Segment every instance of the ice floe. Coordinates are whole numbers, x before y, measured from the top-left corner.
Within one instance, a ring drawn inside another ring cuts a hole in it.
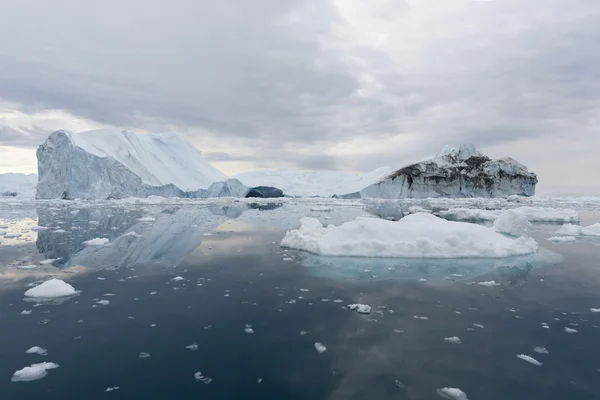
[[[363,304],[350,304],[346,306],[352,311],[356,311],[357,313],[364,314],[370,314],[371,312],[371,308],[369,305]]]
[[[195,342],[193,344],[186,346],[186,349],[193,351],[197,351],[199,349],[199,345]]]
[[[469,223],[448,221],[430,214],[418,213],[407,216],[397,222],[374,218],[361,217],[338,226],[323,227],[319,221],[313,218],[305,217],[300,220],[301,225],[299,229],[288,231],[282,241],[280,246],[301,250],[320,255],[337,256],[427,258],[498,258],[535,253],[539,247],[533,238],[523,237],[512,239],[496,232],[491,228]]]
[[[319,342],[315,342],[314,345],[315,348],[318,353],[322,353],[326,351],[326,347],[321,343]]]
[[[556,235],[561,236],[579,236],[600,237],[600,223],[595,224],[584,227],[579,225],[569,224],[564,225],[555,232]]]
[[[467,395],[461,389],[449,387],[445,387],[436,390],[437,394],[444,398],[451,400],[468,400]]]
[[[43,378],[48,375],[48,370],[58,368],[59,366],[58,364],[51,362],[45,362],[41,363],[36,363],[15,372],[10,380],[13,382],[24,382],[38,380]]]
[[[543,346],[537,346],[533,348],[534,352],[541,354],[549,354],[549,351]]]
[[[445,341],[449,343],[456,344],[461,344],[462,342],[460,338],[456,336],[452,336],[454,337],[448,337],[444,338],[444,342]]]
[[[38,346],[34,346],[32,347],[25,352],[28,354],[34,354],[43,355],[47,355],[47,349]]]
[[[575,241],[578,239],[576,237],[572,236],[554,236],[547,239],[548,241],[557,242],[570,242]]]
[[[518,358],[534,365],[539,367],[543,365],[544,364],[535,359],[527,355],[523,354],[518,354],[517,357]]]
[[[486,281],[478,282],[477,285],[488,287],[493,287],[502,285],[501,284],[496,282],[493,280],[491,281]]]
[[[47,298],[47,299],[72,296],[77,294],[81,292],[75,290],[74,287],[60,279],[50,279],[37,286],[34,287],[26,291],[24,295],[28,297],[37,298]]]
[[[83,242],[84,245],[89,246],[102,246],[106,245],[109,241],[109,239],[105,238],[93,238],[95,239],[88,240]]]

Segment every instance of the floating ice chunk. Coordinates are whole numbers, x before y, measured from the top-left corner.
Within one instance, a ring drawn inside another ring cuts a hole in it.
[[[423,278],[421,278],[420,277],[419,282],[427,282],[427,279]]]
[[[33,225],[30,229],[33,231],[42,231],[50,229],[48,227]]]
[[[448,221],[426,213],[410,214],[396,222],[381,219],[361,217],[336,227],[332,225],[325,227],[316,219],[305,217],[300,220],[301,226],[298,230],[288,231],[281,242],[281,246],[310,252],[318,255],[341,256],[425,258],[500,258],[538,252],[538,244],[531,238],[520,237],[515,239],[510,238],[496,232],[491,228],[469,223]]]
[[[481,329],[484,329],[484,326],[480,324],[474,324],[476,323],[472,324],[473,326]]]
[[[109,300],[100,300],[96,302],[97,304],[105,306],[110,304]]]
[[[254,331],[251,326],[250,324],[246,324],[245,327],[244,332],[251,334],[255,333],[254,332]]]
[[[534,352],[541,354],[549,354],[549,351],[543,346],[537,346],[533,348]]]
[[[47,349],[38,346],[34,346],[32,347],[25,352],[28,354],[34,354],[43,355],[47,355]]]
[[[48,265],[52,264],[57,261],[61,260],[61,258],[58,258],[54,259],[48,259],[40,261],[39,264],[44,265]]]
[[[363,304],[350,304],[346,306],[352,311],[356,311],[357,313],[364,314],[370,314],[371,312],[371,308],[369,305]]]
[[[459,208],[451,208],[450,210],[438,212],[440,216],[446,219],[457,221],[492,221],[499,217],[503,210],[487,210],[481,209]]]
[[[140,352],[139,354],[139,358],[143,359],[145,358],[149,358],[150,356],[150,354],[146,352]]]
[[[70,296],[76,295],[81,292],[75,290],[73,286],[59,279],[50,279],[37,286],[34,287],[26,291],[24,295],[28,297],[39,298],[54,298]]]
[[[155,217],[149,216],[145,216],[143,217],[138,219],[139,222],[153,222],[157,219]]]
[[[467,395],[461,390],[457,388],[445,387],[444,388],[438,389],[436,390],[437,394],[444,398],[451,400],[468,400]]]
[[[413,316],[414,319],[427,320],[429,320],[429,317],[423,316],[415,316],[417,315]]]
[[[444,342],[445,341],[449,343],[456,344],[461,344],[462,342],[460,338],[456,336],[452,337],[448,337],[444,338]]]
[[[566,333],[578,333],[578,330],[572,328],[566,327],[564,329]]]
[[[199,345],[195,342],[193,344],[186,346],[186,349],[194,351],[197,351],[199,349]]]
[[[18,266],[15,268],[22,270],[30,270],[35,269],[39,266],[35,265],[21,265],[23,266]]]
[[[58,230],[54,230],[53,233],[64,233],[68,232],[64,229],[56,229]]]
[[[569,224],[564,225],[555,232],[556,235],[563,236],[583,236],[600,237],[600,222],[586,227],[583,227],[579,225]]]
[[[143,236],[139,234],[134,231],[131,231],[123,235],[124,236],[139,238]]]
[[[590,312],[594,313],[598,313],[600,312],[600,308],[590,308]]]
[[[572,236],[554,236],[547,239],[548,241],[559,242],[570,242],[575,241],[578,239],[576,237]]]
[[[32,310],[22,310],[21,315],[30,315],[32,312]]]
[[[171,279],[174,281],[181,281],[186,279],[180,276],[177,276]]]
[[[293,259],[289,257],[285,257],[284,256],[283,261],[293,261]]]
[[[51,362],[44,362],[42,363],[32,364],[29,366],[15,372],[10,380],[13,382],[17,382],[24,381],[22,382],[38,380],[44,378],[48,374],[47,370],[52,369],[58,368],[60,366],[58,364]]]
[[[341,299],[336,299],[332,301],[335,303],[341,303],[344,301]]]
[[[527,355],[523,354],[518,354],[517,357],[518,358],[525,361],[537,366],[540,367],[544,364],[535,359]]]
[[[321,212],[330,212],[335,210],[331,207],[325,206],[312,206],[311,208],[310,206],[310,211]]]
[[[491,281],[486,281],[478,282],[477,285],[488,287],[493,287],[502,285],[501,284],[496,282],[493,280]]]
[[[319,342],[315,342],[314,345],[315,348],[318,353],[322,353],[326,351],[326,347],[322,344]]]
[[[105,238],[96,238],[86,241],[84,241],[83,244],[87,246],[101,246],[106,245],[109,241],[109,239]]]
[[[206,384],[210,384],[212,382],[212,378],[211,378],[204,376],[203,375],[200,371],[199,371],[194,374],[195,381],[202,382]]]
[[[257,383],[260,383],[264,380],[262,378],[258,378],[257,381]]]
[[[301,330],[300,333],[301,336],[308,334],[310,331]]]
[[[117,390],[120,388],[117,386],[113,387],[109,387],[105,389],[105,392],[110,392],[116,390]]]
[[[496,232],[508,234],[516,236],[525,236],[532,227],[531,223],[528,221],[527,216],[515,210],[506,210],[500,214],[498,218],[494,222],[493,227]]]
[[[309,289],[306,289],[303,288],[299,289],[301,292],[309,292]]]

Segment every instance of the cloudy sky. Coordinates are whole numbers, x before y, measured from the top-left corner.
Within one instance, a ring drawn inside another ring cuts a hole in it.
[[[51,131],[62,128],[78,131],[114,125],[139,132],[180,131],[219,168],[229,174],[260,168],[291,168],[367,171],[382,166],[401,166],[438,151],[445,144],[474,143],[492,157],[512,156],[538,174],[542,191],[584,194],[600,194],[600,51],[600,0],[191,0],[108,0],[93,2],[74,0],[0,0],[0,172],[36,172],[35,149]]]

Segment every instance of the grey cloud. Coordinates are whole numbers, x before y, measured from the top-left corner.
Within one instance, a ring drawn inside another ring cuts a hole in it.
[[[0,145],[22,147],[36,147],[43,142],[49,133],[48,130],[38,127],[31,128],[22,126],[16,127],[4,126],[0,125]]]
[[[460,14],[445,14],[417,29],[423,37],[403,37],[402,27],[417,11],[405,2],[387,2],[373,14],[388,26],[388,47],[362,40],[338,39],[336,28],[347,23],[332,4],[322,0],[270,0],[180,1],[177,8],[163,0],[87,2],[62,0],[39,4],[34,10],[25,1],[3,4],[4,22],[0,27],[0,99],[18,104],[21,110],[30,113],[55,107],[104,124],[156,130],[172,127],[189,132],[207,131],[224,141],[251,147],[250,155],[204,152],[212,161],[249,161],[260,167],[292,164],[307,168],[348,168],[365,170],[399,162],[415,153],[430,154],[448,143],[476,142],[481,147],[577,129],[586,130],[597,124],[595,113],[600,107],[600,53],[595,51],[600,38],[600,3],[595,0],[554,0],[466,2]],[[351,157],[320,155],[323,145],[357,137],[384,143],[398,133],[419,138],[409,148],[389,149],[377,155]],[[0,142],[29,146],[38,134],[18,138],[22,131],[9,127],[0,130]],[[310,157],[281,149],[319,141]],[[360,80],[367,74],[376,84],[371,86]]]

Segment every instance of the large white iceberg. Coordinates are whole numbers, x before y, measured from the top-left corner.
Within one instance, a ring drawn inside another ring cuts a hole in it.
[[[534,195],[537,178],[535,174],[528,171],[526,167],[511,158],[493,160],[481,153],[472,145],[463,145],[459,148],[447,146],[438,154],[397,170],[375,183],[362,189],[359,193],[350,193],[346,197],[379,198],[424,198],[447,197],[504,197],[512,195],[529,196]]]
[[[75,295],[79,293],[73,286],[59,279],[51,279],[46,281],[41,284],[30,289],[25,292],[25,296],[29,297],[38,298],[44,298],[48,299],[71,296]]]
[[[55,363],[51,362],[43,362],[41,363],[31,364],[31,365],[15,372],[10,380],[13,382],[24,382],[38,380],[43,378],[48,375],[47,370],[51,369],[55,369],[59,367],[59,365]]]
[[[168,197],[244,196],[247,190],[238,180],[227,180],[228,177],[205,161],[200,152],[180,135],[175,133],[149,134],[136,134],[128,131],[116,129],[103,129],[74,134],[63,130],[52,133],[48,138],[37,150],[39,180],[36,197],[42,199],[56,198],[67,199],[83,198],[88,199],[104,199],[158,195]]]
[[[281,243],[282,247],[307,251],[314,254],[332,256],[376,257],[427,258],[501,258],[538,252],[538,244],[534,239],[527,237],[510,238],[497,232],[490,228],[471,223],[448,221],[427,213],[416,213],[403,218],[396,222],[381,219],[361,217],[341,225],[324,227],[317,219],[305,217],[300,220],[301,228],[287,232]]]

